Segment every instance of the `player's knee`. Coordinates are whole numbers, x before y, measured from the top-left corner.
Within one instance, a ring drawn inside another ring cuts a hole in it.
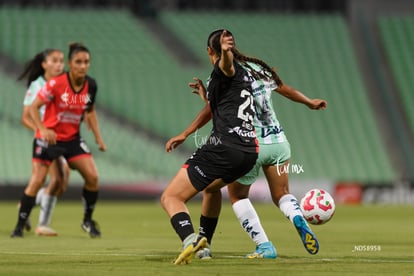
[[[99,178],[97,173],[94,173],[89,175],[88,174],[87,181],[90,183],[94,185],[97,185],[98,181]]]
[[[168,212],[169,209],[176,207],[177,203],[180,202],[180,199],[179,199],[174,195],[166,191],[164,191],[161,196],[160,199],[161,206],[164,207],[162,208]]]
[[[38,175],[34,174],[36,175],[32,175],[29,182],[29,187],[34,187],[32,188],[37,190],[40,189],[44,182],[46,178],[46,176]]]
[[[168,196],[165,192],[161,194],[160,201],[161,205],[165,210],[167,205],[167,204],[169,196],[168,198]]]
[[[58,196],[60,190],[62,185],[63,185],[63,179],[59,177],[51,177],[48,186],[48,194],[56,196]]]

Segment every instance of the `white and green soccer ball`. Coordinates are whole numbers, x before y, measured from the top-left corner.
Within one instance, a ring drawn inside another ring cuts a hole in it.
[[[326,191],[322,189],[312,189],[306,193],[300,202],[300,207],[305,219],[311,224],[318,225],[323,224],[329,221],[333,216],[335,212],[335,203],[333,197]]]

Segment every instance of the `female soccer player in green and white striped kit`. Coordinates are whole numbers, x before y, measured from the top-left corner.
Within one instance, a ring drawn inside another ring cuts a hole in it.
[[[36,128],[31,118],[29,111],[29,107],[36,97],[41,88],[45,85],[47,81],[63,72],[64,66],[64,56],[63,52],[57,49],[47,49],[37,54],[27,65],[25,69],[19,78],[19,80],[27,78],[28,89],[23,102],[24,107],[22,112],[21,121],[24,126],[34,131]],[[49,170],[49,183],[47,187],[41,189],[38,193],[36,198],[37,204],[40,204],[39,221],[35,231],[36,235],[47,236],[56,236],[57,232],[50,227],[52,213],[57,201],[57,197],[61,195],[67,188],[70,170],[64,157],[59,157],[51,163]],[[43,116],[45,107],[44,106],[39,110],[42,118]],[[31,227],[28,219],[25,229],[30,230]]]

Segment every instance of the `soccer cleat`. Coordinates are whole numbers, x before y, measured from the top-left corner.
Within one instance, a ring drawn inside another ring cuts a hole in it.
[[[208,243],[206,238],[198,235],[193,234],[184,240],[183,245],[183,250],[174,262],[175,266],[183,263],[186,264],[190,263],[196,252],[202,249],[207,247]]]
[[[24,225],[24,230],[28,231],[27,232],[31,231],[32,227],[31,224],[30,217],[27,217],[27,218]],[[17,208],[20,209],[21,203],[19,202],[18,201]]]
[[[25,224],[24,223],[24,228],[27,232],[31,231],[32,228],[30,218],[27,218]]]
[[[81,225],[82,229],[89,234],[91,238],[97,238],[101,237],[101,233],[99,227],[99,226],[96,221],[92,220],[88,221],[84,221]]]
[[[270,242],[265,242],[260,244],[256,246],[256,250],[253,253],[246,255],[246,258],[253,259],[259,258],[274,259],[277,257],[277,253],[276,249],[273,245],[272,242],[268,241]]]
[[[306,250],[311,254],[317,254],[319,250],[319,245],[318,241],[316,237],[309,227],[307,223],[303,217],[299,215],[298,215],[294,217],[293,222],[294,225],[301,238],[303,244]]]
[[[23,238],[23,230],[22,228],[17,226],[14,230],[11,235],[11,238]]]
[[[58,235],[56,231],[53,229],[47,226],[38,226],[35,231],[35,233],[39,236],[56,236]]]
[[[209,246],[207,243],[207,247],[203,248],[199,250],[195,253],[195,257],[203,260],[207,260],[212,258],[211,251]]]

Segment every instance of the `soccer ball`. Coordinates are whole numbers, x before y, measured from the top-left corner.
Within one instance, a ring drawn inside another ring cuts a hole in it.
[[[312,189],[306,193],[304,197],[301,199],[300,206],[305,219],[311,224],[319,225],[327,222],[333,217],[335,210],[335,204],[334,200],[330,194],[326,191],[322,189]]]

